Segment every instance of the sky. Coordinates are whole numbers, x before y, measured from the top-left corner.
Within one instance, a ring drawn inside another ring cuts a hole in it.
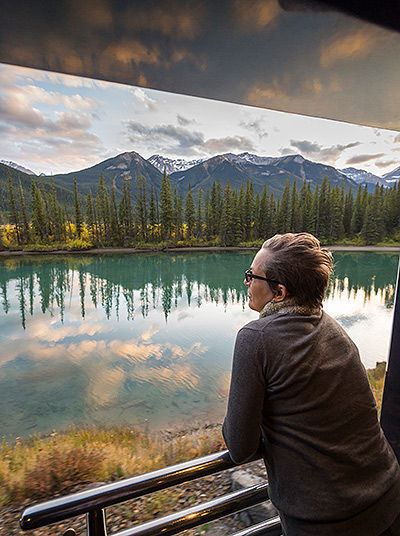
[[[54,174],[80,170],[127,151],[135,151],[145,158],[158,154],[170,158],[199,159],[229,152],[237,153],[248,152],[262,156],[280,156],[299,153],[308,159],[341,168],[352,166],[381,176],[400,165],[400,134],[396,131],[386,130],[323,119],[165,92],[15,66],[0,64],[0,160],[13,161],[37,173]]]

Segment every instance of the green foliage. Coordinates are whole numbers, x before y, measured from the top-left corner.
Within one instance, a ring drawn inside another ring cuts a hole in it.
[[[365,188],[359,187],[355,200],[351,190],[345,192],[344,187],[331,186],[326,179],[313,191],[306,180],[298,193],[296,182],[290,183],[287,179],[281,198],[275,199],[273,193],[269,194],[266,187],[254,197],[253,184],[249,180],[238,189],[233,191],[228,181],[223,191],[220,181],[205,192],[199,187],[194,201],[190,185],[184,202],[175,186],[173,195],[169,178],[164,171],[160,194],[160,205],[153,184],[148,198],[145,178],[139,175],[135,188],[135,201],[132,207],[129,179],[124,178],[121,201],[117,207],[115,185],[108,191],[104,183],[104,178],[100,176],[95,199],[88,192],[83,218],[77,182],[74,180],[74,224],[67,215],[65,206],[59,203],[54,183],[50,182],[50,189],[45,192],[37,179],[31,182],[31,199],[26,203],[23,188],[19,183],[16,199],[11,173],[9,176],[9,224],[1,237],[0,248],[57,248],[86,249],[94,245],[102,247],[146,246],[152,244],[159,248],[171,246],[216,245],[226,246],[260,244],[275,233],[307,231],[315,234],[324,243],[345,243],[361,245],[396,243],[400,241],[400,183],[389,190],[377,185],[373,194]]]

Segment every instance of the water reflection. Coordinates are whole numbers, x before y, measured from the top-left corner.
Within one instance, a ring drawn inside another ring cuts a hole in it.
[[[203,302],[222,303],[225,307],[229,304],[240,303],[245,307],[247,298],[247,290],[242,283],[242,273],[245,267],[251,263],[252,253],[230,254],[191,254],[177,255],[165,254],[75,257],[13,258],[0,263],[1,301],[4,314],[10,311],[9,286],[12,281],[16,283],[12,291],[18,299],[21,323],[26,328],[27,316],[33,316],[34,302],[39,300],[42,313],[49,311],[53,317],[56,313],[64,322],[66,303],[76,291],[79,295],[81,316],[84,320],[86,313],[86,301],[89,297],[92,305],[103,309],[108,320],[114,312],[118,321],[120,310],[120,299],[124,300],[128,320],[133,320],[138,313],[144,318],[148,316],[151,309],[162,308],[166,320],[185,295],[187,305],[192,306],[192,295],[195,290],[195,306],[200,307]],[[335,272],[327,292],[327,298],[333,295],[340,298],[344,292],[350,300],[361,291],[365,301],[370,300],[372,295],[379,295],[387,308],[392,308],[394,299],[395,279],[398,260],[398,255],[365,253],[335,253]],[[139,302],[139,307],[135,312],[135,302]]]
[[[64,428],[70,424],[107,423],[143,424],[148,419],[152,428],[219,420],[223,417],[229,383],[232,351],[237,329],[258,316],[247,307],[247,290],[243,283],[243,272],[251,264],[253,253],[231,253],[149,254],[133,255],[12,258],[0,261],[0,435],[22,435]],[[360,348],[362,360],[367,366],[374,366],[375,362],[387,358],[398,256],[389,254],[360,254],[336,253],[335,258],[336,267],[325,304],[326,310],[343,324]]]

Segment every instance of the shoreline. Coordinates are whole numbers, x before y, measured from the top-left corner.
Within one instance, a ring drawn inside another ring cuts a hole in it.
[[[159,253],[195,252],[218,251],[256,251],[260,248],[257,246],[204,246],[182,247],[169,247],[157,248],[156,246],[153,248],[96,248],[85,250],[61,250],[57,249],[51,250],[12,250],[0,251],[0,257],[4,257],[38,255],[94,255],[117,254]],[[331,251],[366,252],[389,252],[400,253],[400,246],[377,246],[373,245],[367,246],[345,245],[327,245],[323,247]]]

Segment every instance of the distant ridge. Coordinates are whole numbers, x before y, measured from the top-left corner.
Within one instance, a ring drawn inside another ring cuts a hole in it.
[[[223,187],[229,179],[232,188],[237,189],[248,180],[252,182],[255,192],[261,192],[265,185],[276,197],[281,195],[286,181],[295,182],[299,189],[306,180],[313,189],[320,184],[325,176],[331,185],[356,190],[360,184],[366,185],[369,191],[373,191],[376,184],[391,187],[400,180],[400,166],[382,177],[354,168],[347,168],[339,170],[334,167],[309,160],[298,154],[275,157],[262,156],[245,152],[238,154],[226,153],[203,160],[172,159],[159,155],[154,155],[148,159],[143,158],[138,152],[132,151],[117,155],[88,168],[72,172],[54,175],[54,183],[66,199],[70,202],[70,195],[73,190],[73,178],[77,179],[79,194],[86,195],[90,190],[95,194],[101,174],[104,178],[105,184],[108,188],[115,184],[117,199],[121,195],[124,178],[135,182],[140,175],[146,178],[147,192],[152,185],[159,194],[164,167],[169,175],[172,188],[176,188],[181,195],[186,195],[189,183],[193,191],[210,189],[214,181],[220,181]],[[8,162],[8,166],[21,176],[24,189],[28,195],[28,185],[36,176],[28,169],[13,162]],[[6,182],[7,168],[5,164],[0,164],[0,191],[7,192]],[[41,174],[37,179],[43,184],[49,184],[51,177]]]

